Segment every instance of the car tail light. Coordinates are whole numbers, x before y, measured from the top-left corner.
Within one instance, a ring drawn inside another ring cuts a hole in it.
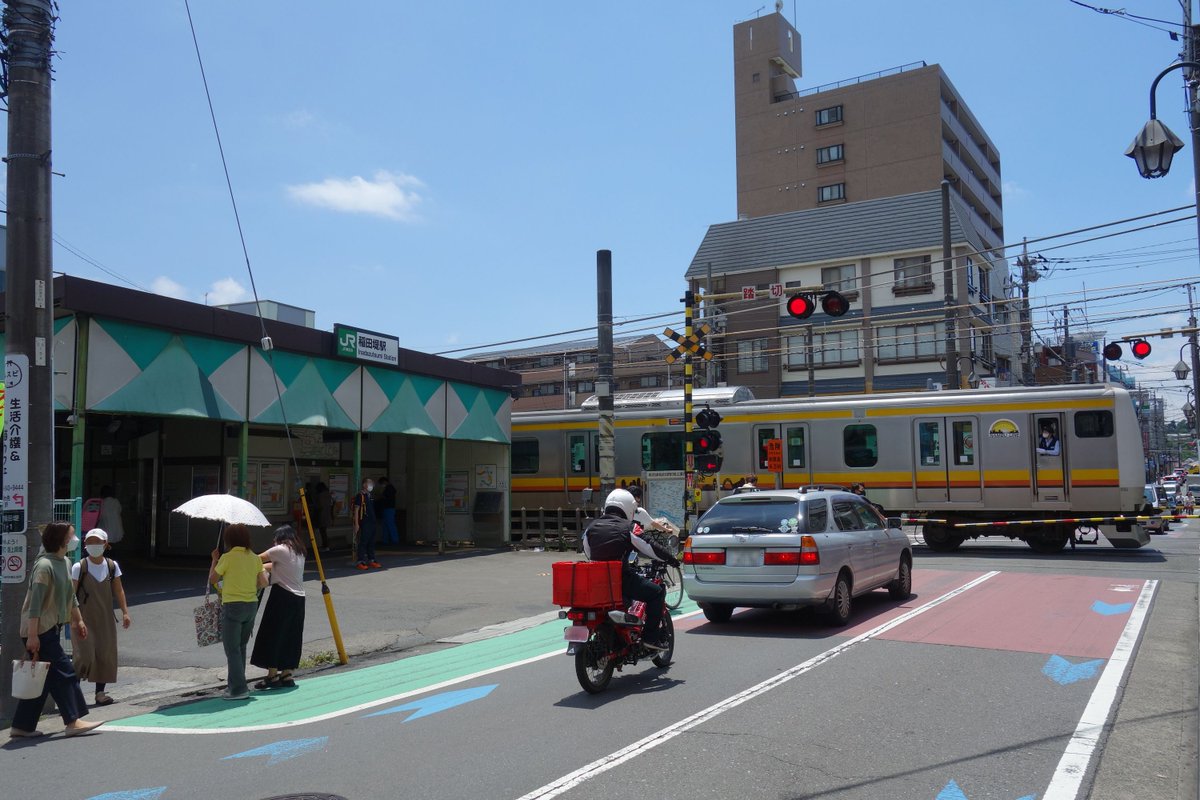
[[[725,565],[725,551],[718,549],[716,550],[685,550],[684,555],[683,562],[687,564],[704,565]]]
[[[802,553],[800,550],[776,551],[771,551],[769,550],[764,553],[763,565],[800,565]]]
[[[803,565],[816,565],[820,564],[819,552],[814,537],[807,535],[801,536],[801,549],[799,555],[799,563]]]

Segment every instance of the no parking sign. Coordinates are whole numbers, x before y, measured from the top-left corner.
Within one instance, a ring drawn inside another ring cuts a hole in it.
[[[26,559],[27,535],[23,534],[3,534],[0,544],[0,583],[20,583],[24,581],[26,574]]]

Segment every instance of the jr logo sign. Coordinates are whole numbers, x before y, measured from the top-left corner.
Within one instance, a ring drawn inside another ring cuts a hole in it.
[[[338,355],[342,357],[353,358],[357,358],[357,334],[351,330],[342,329],[339,334],[338,341]]]

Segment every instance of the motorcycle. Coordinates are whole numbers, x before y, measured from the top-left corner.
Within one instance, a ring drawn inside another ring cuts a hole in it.
[[[559,617],[573,622],[564,630],[564,637],[569,643],[565,654],[574,657],[576,676],[582,688],[592,695],[604,691],[612,679],[613,671],[637,664],[641,659],[650,658],[656,667],[665,668],[671,663],[674,646],[674,631],[669,609],[664,602],[661,637],[666,646],[661,652],[643,646],[646,604],[641,600],[633,602],[627,610],[622,602],[591,606],[574,606],[559,612]],[[668,565],[656,560],[633,568],[638,574],[661,585],[665,581]]]

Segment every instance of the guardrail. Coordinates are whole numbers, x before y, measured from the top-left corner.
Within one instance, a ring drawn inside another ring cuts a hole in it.
[[[512,511],[510,526],[511,546],[522,549],[535,548],[578,551],[581,546],[580,539],[583,532],[593,519],[598,515],[599,509],[594,507],[550,508],[539,507],[534,509],[522,507]]]

